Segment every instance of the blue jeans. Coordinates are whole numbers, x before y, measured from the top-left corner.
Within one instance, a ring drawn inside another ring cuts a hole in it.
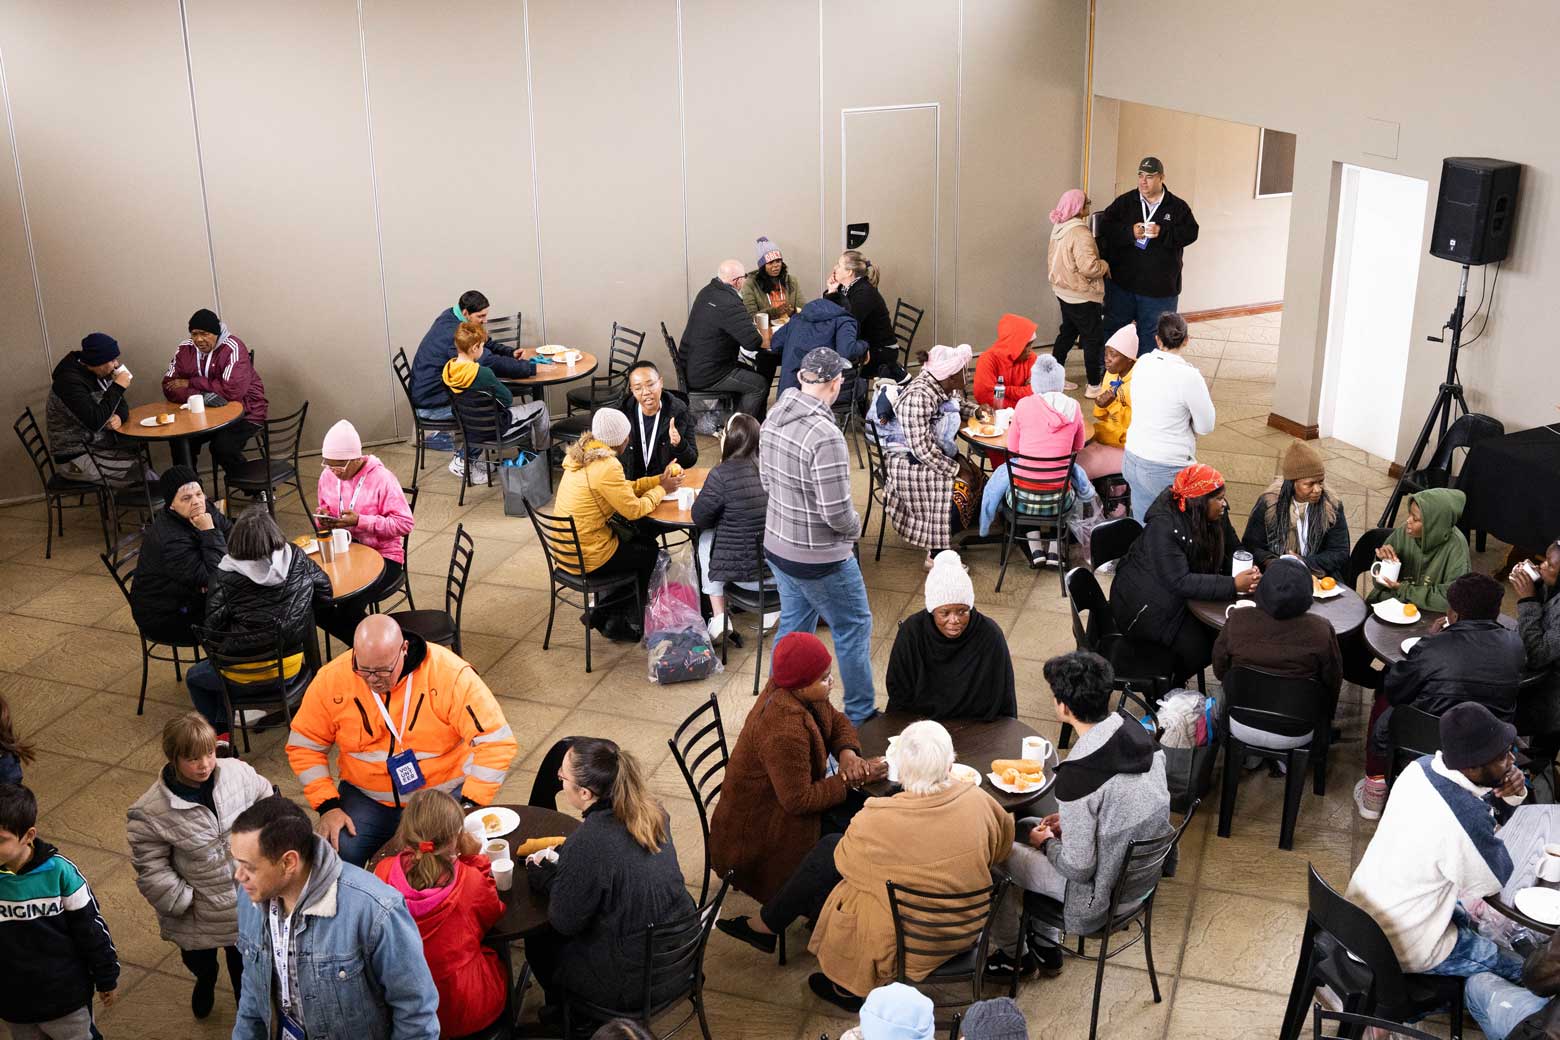
[[[1469,977],[1465,987],[1464,998],[1466,1008],[1478,1024],[1488,1040],[1504,1040],[1521,1021],[1546,1006],[1550,998],[1539,996],[1492,973],[1484,972]]]
[[[979,534],[983,537],[989,535],[992,523],[1006,497],[1010,481],[1008,464],[1003,463],[992,472],[983,491],[979,527]],[[1072,484],[1077,500],[1085,502],[1093,499],[1097,493],[1082,466],[1075,463],[1071,475]]]
[[[361,868],[395,833],[402,813],[401,809],[383,804],[363,793],[350,784],[343,782],[338,784],[341,808],[351,819],[357,834],[351,834],[344,828],[339,832],[338,851],[341,859]],[[387,773],[385,783],[390,783]]]
[[[1105,283],[1104,317],[1103,336],[1107,339],[1125,325],[1136,322],[1139,341],[1139,359],[1155,348],[1158,319],[1162,314],[1177,310],[1178,296],[1153,297],[1136,294],[1122,288],[1108,277]]]
[[[1164,464],[1141,459],[1129,451],[1124,451],[1121,473],[1130,486],[1132,516],[1142,523],[1147,511],[1159,494],[1169,487],[1180,470],[1185,468],[1185,464]]]
[[[228,733],[232,726],[225,707],[223,683],[214,666],[205,658],[187,668],[185,679],[192,705],[211,725],[218,734]]]
[[[1513,983],[1520,982],[1523,962],[1517,955],[1502,948],[1477,932],[1460,903],[1453,911],[1452,923],[1457,929],[1457,939],[1453,950],[1442,962],[1425,970],[1426,974],[1445,976],[1472,976],[1482,973],[1492,972]]]
[[[778,567],[771,568],[781,597],[781,611],[775,638],[775,645],[787,634],[798,631],[814,634],[820,614],[828,624],[833,637],[839,671],[844,685],[844,711],[854,724],[860,724],[876,714],[874,688],[870,661],[872,626],[872,615],[859,565],[851,555],[836,570],[822,578],[800,579],[787,574]]]
[[[440,431],[428,433],[425,438],[425,442],[430,449],[441,451],[454,451],[454,438],[447,432]],[[451,406],[431,408],[416,408],[415,412],[418,417],[430,420],[453,420],[453,411]]]

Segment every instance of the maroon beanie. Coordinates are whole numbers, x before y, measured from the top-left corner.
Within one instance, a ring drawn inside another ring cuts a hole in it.
[[[827,648],[815,635],[801,632],[791,632],[775,643],[771,667],[771,681],[778,687],[795,690],[809,686],[827,674],[832,664],[832,658]]]

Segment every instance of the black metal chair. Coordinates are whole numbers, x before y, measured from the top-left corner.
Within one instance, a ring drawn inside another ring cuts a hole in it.
[[[1156,699],[1174,687],[1174,659],[1168,647],[1128,636],[1119,631],[1113,611],[1095,577],[1088,568],[1080,566],[1068,571],[1065,580],[1077,649],[1098,653],[1111,663],[1116,683],[1146,691],[1150,699]]]
[[[89,496],[98,510],[103,529],[106,550],[113,550],[103,488],[96,482],[72,480],[58,474],[44,437],[31,410],[28,406],[13,427],[38,474],[46,510],[46,559],[52,558],[52,543],[57,523],[59,536],[64,537],[63,509],[85,507]],[[75,497],[79,500],[68,507],[64,500],[68,497]]]
[[[1011,879],[1002,875],[990,885],[974,891],[950,893],[930,892],[886,881],[885,885],[895,933],[896,982],[920,989],[970,983],[969,999],[941,1000],[933,993],[925,994],[933,998],[934,1007],[962,1007],[982,999],[992,922]],[[908,956],[939,958],[941,962],[924,979],[914,980],[907,974]]]
[[[463,524],[458,524],[453,543],[446,583],[444,606],[443,610],[425,609],[411,609],[390,614],[405,631],[412,632],[431,642],[451,648],[458,656],[463,654],[461,642],[461,620],[464,596],[474,553],[474,540],[465,530]]]
[[[290,728],[291,719],[315,673],[313,653],[302,643],[289,647],[282,618],[265,633],[252,629],[226,631],[194,626],[194,630],[208,659],[220,678],[228,721],[227,731],[232,732],[235,721],[242,737],[244,753],[250,750],[249,729],[243,712],[252,709],[282,712],[283,728]],[[298,657],[292,676],[285,674],[289,657]],[[235,644],[255,649],[230,652],[226,648]],[[314,624],[311,612],[306,631],[312,636]],[[241,681],[233,673],[253,675]]]
[[[1066,517],[1075,500],[1070,480],[1075,452],[1064,456],[1042,458],[1015,453],[1008,454],[1009,484],[999,511],[1006,519],[1007,533],[1003,543],[1000,568],[995,590],[1000,593],[1012,548],[1017,544],[1021,534],[1037,531],[1043,539],[1048,531],[1057,542],[1059,555],[1058,574],[1060,593],[1066,594],[1066,574],[1071,534]],[[1032,490],[1022,487],[1020,483],[1049,490]]]
[[[494,317],[490,316],[484,327],[488,335],[487,346],[496,352],[511,355],[520,347],[523,319],[523,313],[518,311],[512,314]]]
[[[1160,837],[1130,842],[1120,874],[1113,885],[1104,924],[1093,933],[1076,935],[1076,952],[1067,948],[1063,903],[1033,891],[1024,893],[1018,959],[1021,963],[1036,929],[1061,934],[1063,941],[1055,946],[1063,954],[1097,962],[1088,1039],[1095,1039],[1106,962],[1142,941],[1154,1003],[1162,1001],[1153,957],[1151,932],[1153,903],[1167,863],[1175,853],[1181,837],[1192,820],[1199,802],[1193,802],[1179,825]],[[1110,943],[1112,936],[1136,928],[1137,934],[1112,950]],[[1091,956],[1085,952],[1085,940],[1098,941],[1098,951]],[[1010,982],[1010,996],[1016,996],[1018,976],[1015,971]]]
[[[1414,706],[1405,704],[1393,707],[1387,721],[1389,741],[1387,784],[1389,790],[1400,772],[1411,762],[1423,756],[1432,756],[1441,749],[1439,717]]]
[[[1366,1028],[1375,1028],[1386,1034],[1387,1040],[1398,1038],[1405,1040],[1438,1040],[1437,1036],[1402,1024],[1371,1016],[1328,1011],[1318,1003],[1314,1003],[1314,1040],[1352,1040],[1363,1035]],[[1327,1023],[1336,1023],[1332,1030],[1324,1032]]]
[[[1096,570],[1107,563],[1124,557],[1132,545],[1143,532],[1143,525],[1131,516],[1125,516],[1099,524],[1090,533],[1090,567]]]
[[[1375,553],[1382,546],[1393,531],[1391,527],[1376,527],[1362,533],[1352,548],[1344,576],[1344,585],[1358,592],[1357,583],[1360,576],[1368,572],[1376,559]]]
[[[725,587],[726,606],[725,621],[728,634],[733,630],[731,608],[736,607],[753,616],[758,642],[755,663],[753,695],[758,695],[760,688],[766,637],[764,615],[780,610],[780,596],[773,579],[773,575],[763,549],[764,536],[761,531],[755,538],[756,570],[754,581],[759,589],[745,589],[735,583],[727,583]],[[722,664],[726,661],[730,635],[722,643]]]
[[[147,634],[137,626],[142,655],[141,682],[137,707],[137,716],[144,713],[150,661],[155,660],[174,664],[176,681],[183,681],[179,649],[191,649],[190,663],[200,660],[200,643],[195,637],[187,641],[172,640],[164,633]],[[128,607],[132,605],[131,594],[141,547],[142,533],[138,530],[121,539],[119,544],[106,553],[99,554],[104,565],[120,590]],[[168,647],[171,656],[162,656],[156,651],[162,647]]]
[[[724,391],[694,390],[689,385],[686,372],[686,361],[682,356],[676,340],[671,336],[663,320],[660,328],[668,355],[672,361],[679,388],[686,396],[692,416],[696,420],[701,409],[696,406],[709,403],[715,403],[719,415],[728,416],[736,411],[739,397],[735,392]]]
[[[668,744],[693,798],[700,822],[704,846],[704,871],[701,875],[700,905],[707,899],[710,874],[713,870],[710,854],[710,816],[722,786],[729,753],[717,696],[713,692],[706,703],[691,713],[668,740]]]
[[[1143,696],[1133,689],[1130,684],[1119,684],[1112,692],[1106,704],[1110,710],[1123,716],[1124,720],[1134,725],[1142,725],[1145,718],[1151,722],[1153,734],[1157,741],[1162,733],[1156,711]],[[1076,732],[1069,723],[1061,723],[1057,743],[1059,749],[1068,749]]]
[[[134,464],[140,471],[136,480],[128,484],[115,484],[107,475],[115,468],[87,441],[86,455],[98,473],[98,487],[105,503],[105,516],[109,538],[112,544],[117,544],[123,536],[120,519],[123,514],[132,514],[137,518],[132,530],[138,531],[151,522],[155,514],[165,506],[164,500],[146,477],[143,449],[137,449],[137,459]]]
[[[1345,899],[1322,879],[1313,865],[1309,865],[1309,906],[1294,978],[1278,1040],[1298,1040],[1316,988],[1326,984],[1343,1002],[1345,1012],[1377,1016],[1395,1021],[1413,1018],[1449,1005],[1451,1009],[1451,1036],[1456,1040],[1462,1033],[1464,977],[1405,973],[1381,927],[1367,911]]]
[[[276,490],[287,484],[293,485],[305,512],[309,512],[308,501],[301,484],[299,454],[309,404],[306,400],[297,411],[283,417],[265,420],[258,435],[251,443],[256,444],[258,457],[250,456],[246,451],[246,460],[224,475],[225,497],[230,497],[234,490],[262,496],[270,513],[275,516]]]
[[[544,552],[550,579],[549,617],[544,635],[543,650],[549,649],[557,602],[561,599],[567,604],[580,607],[585,630],[586,672],[592,672],[590,611],[601,609],[609,603],[632,596],[637,614],[642,617],[644,605],[637,577],[631,574],[608,577],[593,577],[585,570],[577,526],[573,517],[542,513],[526,502],[526,509]],[[580,598],[577,602],[569,597],[564,590],[578,594]]]
[[[606,375],[592,375],[589,386],[569,390],[566,396],[566,415],[572,416],[577,409],[590,412],[600,407],[615,407],[628,392],[628,369],[639,360],[646,333],[613,322],[610,336]]]
[[[924,315],[924,310],[906,302],[901,298],[897,298],[893,319],[893,330],[897,341],[901,368],[909,369],[912,358],[912,346],[920,324]]]
[[[1279,847],[1291,851],[1295,826],[1304,789],[1308,762],[1314,767],[1314,791],[1317,796],[1325,795],[1325,781],[1334,703],[1331,694],[1314,678],[1281,677],[1245,667],[1232,668],[1222,680],[1226,701],[1223,721],[1224,767],[1219,811],[1218,836],[1229,838],[1243,761],[1248,754],[1270,761],[1284,761],[1287,768]],[[1275,750],[1246,744],[1231,733],[1231,721],[1284,737],[1309,737],[1306,745],[1286,750]]]
[[[874,561],[880,561],[887,519],[887,480],[886,463],[877,426],[871,420],[863,423],[863,439],[866,445],[867,463],[869,480],[867,510],[860,529],[864,535],[869,528],[871,516],[875,505],[879,508],[879,529],[874,557]]]
[[[1466,452],[1483,439],[1501,437],[1505,432],[1503,424],[1489,415],[1477,413],[1469,413],[1461,416],[1452,423],[1438,443],[1429,464],[1420,469],[1405,473],[1401,479],[1401,494],[1405,496],[1429,489],[1452,487],[1455,480],[1456,459],[1454,453],[1459,450]],[[1477,551],[1486,549],[1486,533],[1481,531],[1477,537]],[[1466,534],[1469,528],[1460,524]]]
[[[730,887],[729,874],[712,899],[685,916],[647,926],[643,934],[641,985],[642,998],[633,1008],[614,1009],[590,1002],[571,992],[563,991],[563,1037],[574,1037],[573,1025],[577,1015],[593,1023],[626,1017],[638,1022],[655,1037],[652,1021],[687,1000],[693,1009],[673,1028],[660,1036],[659,1040],[672,1035],[696,1015],[704,1040],[711,1040],[704,1000],[704,958],[708,940]]]
[[[414,487],[425,465],[426,439],[429,434],[447,434],[453,438],[459,436],[459,426],[453,417],[449,419],[429,419],[420,417],[417,413],[417,406],[413,400],[412,379],[412,370],[404,349],[398,349],[392,360],[392,367],[404,393],[414,424],[414,436],[415,456],[413,482]]]
[[[411,585],[410,558],[410,544],[411,530],[402,536],[402,573],[392,585],[381,593],[380,597],[373,605],[373,613],[391,613],[403,603],[409,612],[416,609]],[[414,485],[400,488],[407,501],[409,510],[414,516],[419,489]],[[311,524],[315,523],[311,515]]]
[[[852,429],[861,432],[866,424],[862,414],[870,393],[869,381],[861,377],[859,366],[852,366],[844,370],[842,387],[839,395],[830,408],[836,425],[847,440],[851,440]],[[865,463],[859,439],[854,440],[855,452],[858,468],[864,467]]]
[[[511,450],[518,454],[531,440],[534,421],[513,423],[510,410],[487,390],[467,390],[451,395],[452,409],[456,420],[460,427],[465,461],[461,478],[458,504],[463,505],[465,492],[472,485],[472,467],[479,463],[487,467],[490,487],[495,485],[501,480],[498,472],[500,460]]]

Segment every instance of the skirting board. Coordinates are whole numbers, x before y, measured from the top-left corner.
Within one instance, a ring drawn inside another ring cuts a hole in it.
[[[1299,439],[1308,440],[1316,439],[1319,435],[1317,424],[1303,425],[1276,413],[1270,413],[1267,420],[1267,426],[1281,431]]]
[[[1262,303],[1186,312],[1182,312],[1183,318],[1188,322],[1203,321],[1246,316],[1267,313],[1281,312],[1283,308],[1283,300]]]

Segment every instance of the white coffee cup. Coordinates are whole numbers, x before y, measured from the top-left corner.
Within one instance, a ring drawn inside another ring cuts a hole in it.
[[[1530,560],[1524,560],[1519,564],[1526,572],[1532,580],[1536,582],[1542,578],[1537,564]]]
[[[770,327],[770,318],[767,312],[761,311],[754,315],[755,327],[761,331],[766,330]]]
[[[189,412],[193,415],[203,414],[205,410],[205,404],[203,395],[199,394],[195,394],[188,398],[187,403]]]
[[[115,375],[122,371],[128,379],[133,380],[133,375],[126,365],[121,364],[115,371]]]
[[[1545,844],[1542,856],[1537,864],[1536,875],[1539,880],[1554,882],[1560,882],[1560,844]]]
[[[1048,762],[1053,750],[1051,742],[1043,736],[1033,736],[1022,739],[1020,758],[1041,762]]]
[[[1226,607],[1225,617],[1227,620],[1235,610],[1255,606],[1255,602],[1251,600],[1238,600]]]
[[[1249,569],[1255,565],[1253,556],[1249,551],[1243,549],[1234,551],[1231,567],[1231,577],[1236,576]]]
[[[697,493],[695,488],[683,487],[678,489],[675,493],[678,503],[679,509],[683,511],[690,511]]]
[[[344,554],[348,551],[351,541],[350,531],[343,528],[332,529],[330,536],[333,552],[338,555]]]
[[[508,842],[502,839],[494,839],[486,842],[483,847],[483,852],[492,862],[510,858],[510,851]]]
[[[513,860],[506,858],[491,862],[491,870],[497,890],[502,893],[510,890],[513,882],[515,865]]]
[[[1379,559],[1372,564],[1370,571],[1372,577],[1378,581],[1386,581],[1397,582],[1401,571],[1401,560],[1391,560]]]
[[[1159,230],[1157,223],[1153,222],[1146,222],[1144,225],[1144,237],[1151,239],[1157,237]]]

